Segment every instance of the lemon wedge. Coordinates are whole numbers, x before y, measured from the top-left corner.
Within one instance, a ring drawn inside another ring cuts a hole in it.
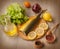
[[[48,28],[48,24],[46,23],[41,23],[39,26],[39,27],[44,29],[45,30],[49,29]]]
[[[42,16],[44,20],[48,21],[52,21],[52,17],[50,13],[49,12],[45,12]]]
[[[36,37],[37,36],[35,32],[33,31],[32,31],[28,34],[28,38],[31,40],[34,40]]]
[[[35,31],[37,35],[37,36],[42,37],[45,33],[43,28],[37,28]]]

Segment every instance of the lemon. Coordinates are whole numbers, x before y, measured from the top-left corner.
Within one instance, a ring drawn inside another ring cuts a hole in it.
[[[36,34],[34,31],[31,31],[30,33],[29,31],[28,38],[31,40],[35,39],[37,35]]]
[[[42,37],[45,33],[43,28],[37,28],[35,31],[37,35],[37,36]]]
[[[5,31],[8,36],[13,36],[17,35],[17,27],[13,24],[14,25],[9,25],[5,27]]]
[[[52,17],[50,13],[46,12],[45,12],[42,16],[44,20],[48,21],[52,21]]]
[[[46,23],[41,23],[39,26],[39,27],[44,29],[45,30],[49,29],[48,28],[48,24]]]

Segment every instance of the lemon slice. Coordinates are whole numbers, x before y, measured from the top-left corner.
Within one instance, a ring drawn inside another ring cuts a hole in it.
[[[48,24],[46,23],[42,23],[38,26],[44,29],[45,30],[49,29],[48,28]]]
[[[36,34],[34,31],[32,31],[28,34],[28,38],[31,40],[35,39],[37,35]]]
[[[38,36],[41,37],[45,34],[43,33],[45,33],[43,28],[37,28],[35,31]]]

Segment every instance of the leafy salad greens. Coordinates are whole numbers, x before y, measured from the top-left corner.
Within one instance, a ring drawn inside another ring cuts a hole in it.
[[[0,24],[4,26],[10,24],[11,23],[10,18],[11,17],[5,14],[4,14],[0,16]]]
[[[11,22],[17,24],[21,24],[27,21],[28,19],[28,18],[25,14],[25,9],[24,9],[17,3],[13,3],[15,4],[11,4],[7,9],[7,13],[10,17],[11,15]]]
[[[11,5],[7,7],[7,11],[6,15],[2,15],[0,16],[1,20],[0,18],[0,24],[6,24],[5,20],[8,21],[7,19],[9,19],[5,17],[11,16],[9,17],[11,22],[15,24],[21,24],[25,22],[30,18],[26,16],[28,15],[25,14],[25,9],[23,9],[18,3],[14,3],[12,4]]]

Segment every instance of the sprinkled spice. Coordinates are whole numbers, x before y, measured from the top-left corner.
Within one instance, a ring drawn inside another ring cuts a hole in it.
[[[41,48],[45,45],[43,43],[39,41],[35,41],[35,47],[37,48]]]
[[[54,40],[54,36],[51,34],[50,34],[46,36],[46,39],[49,41],[53,41]]]

